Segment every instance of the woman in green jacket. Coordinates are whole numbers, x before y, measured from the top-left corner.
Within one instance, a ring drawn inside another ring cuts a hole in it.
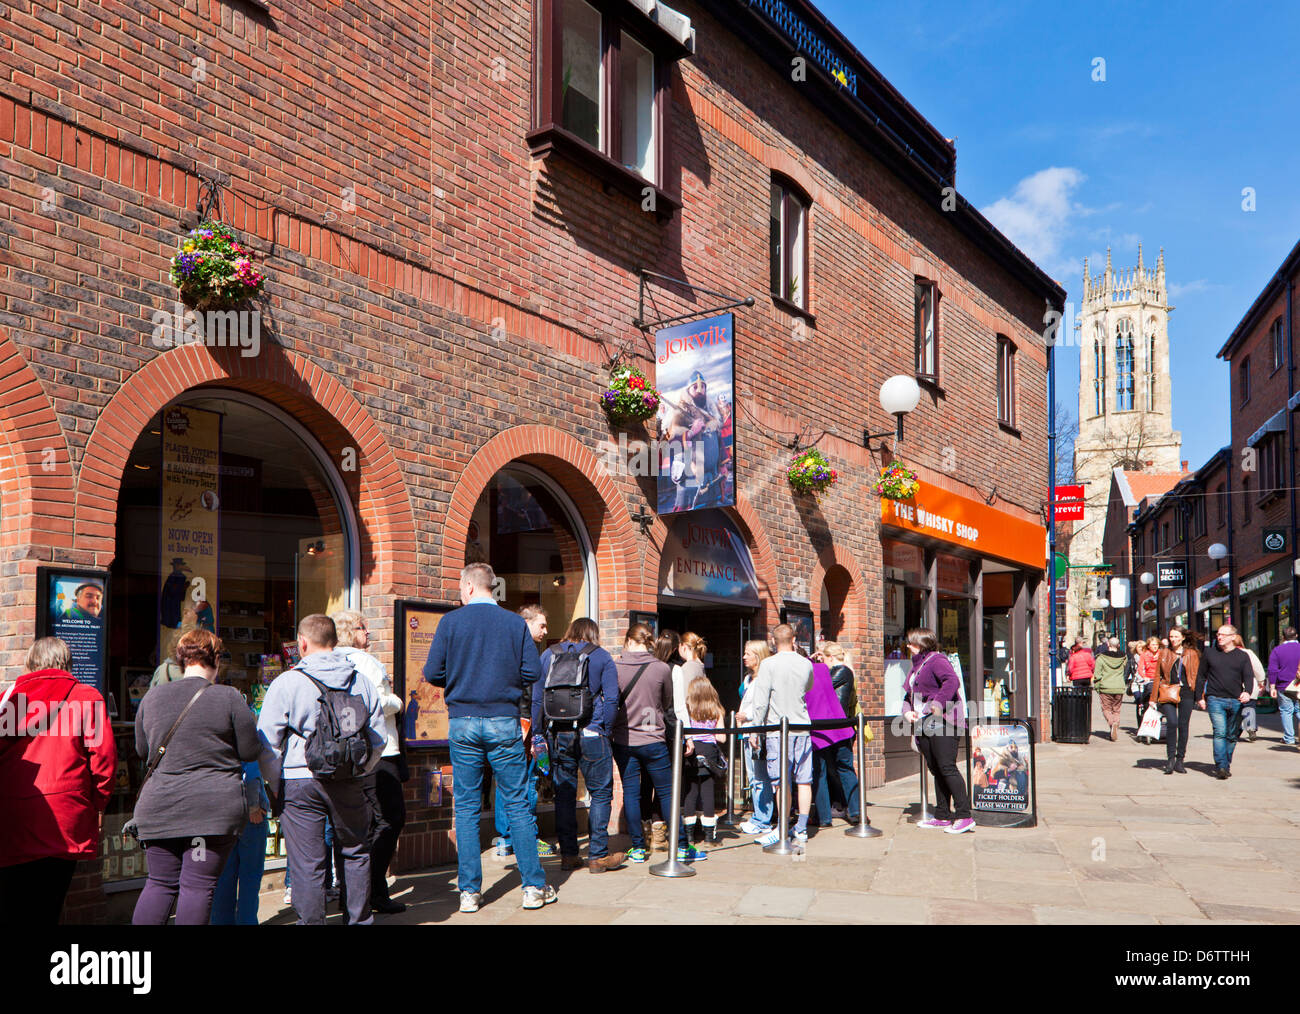
[[[1111,741],[1118,739],[1121,708],[1126,686],[1125,674],[1127,661],[1118,638],[1111,637],[1105,649],[1096,654],[1093,683],[1100,696],[1102,713],[1109,726]]]

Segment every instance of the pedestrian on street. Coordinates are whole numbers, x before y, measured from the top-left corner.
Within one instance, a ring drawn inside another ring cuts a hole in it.
[[[1093,653],[1088,648],[1084,639],[1079,636],[1072,647],[1066,668],[1068,678],[1075,688],[1087,688],[1091,686],[1095,662]]]
[[[1255,652],[1246,646],[1240,634],[1233,634],[1232,641],[1238,650],[1244,651],[1250,662],[1253,675],[1253,682],[1250,699],[1242,703],[1241,718],[1241,730],[1249,742],[1254,742],[1257,736],[1258,722],[1256,707],[1257,700],[1266,683],[1266,670]]]
[[[1113,743],[1118,740],[1123,696],[1126,688],[1125,677],[1127,658],[1121,647],[1119,637],[1112,637],[1096,657],[1094,673],[1094,686],[1100,697],[1102,715],[1109,726],[1109,737]]]
[[[1297,717],[1300,713],[1300,703],[1284,694],[1285,688],[1300,675],[1300,645],[1296,628],[1290,626],[1283,629],[1281,642],[1270,653],[1266,677],[1270,695],[1277,700],[1281,718],[1285,745],[1297,746]]]
[[[690,749],[683,771],[683,791],[682,818],[689,842],[694,842],[697,816],[702,829],[702,839],[712,845],[718,842],[717,829],[716,788],[731,774],[717,744],[725,740],[725,735],[704,733],[687,737]],[[693,678],[687,688],[687,709],[691,728],[716,730],[725,721],[725,711],[716,690],[705,675]]]
[[[1216,631],[1217,646],[1208,646],[1205,652],[1197,697],[1197,707],[1208,711],[1213,727],[1214,777],[1225,780],[1231,776],[1231,765],[1236,743],[1240,733],[1242,705],[1249,700],[1254,681],[1254,674],[1248,656],[1237,646],[1235,626],[1225,624]]]
[[[1192,637],[1183,628],[1175,626],[1168,633],[1169,648],[1161,652],[1159,670],[1152,686],[1150,699],[1156,703],[1166,723],[1166,742],[1167,762],[1164,769],[1165,774],[1186,773],[1184,763],[1186,754],[1191,714],[1195,707],[1194,696],[1202,663],[1202,655]]]
[[[528,764],[524,742],[534,683],[541,677],[536,645],[523,618],[497,605],[491,590],[497,578],[488,563],[471,563],[461,571],[459,592],[463,605],[444,616],[437,628],[423,672],[425,680],[444,689],[449,718],[449,743],[452,766],[461,913],[477,912],[481,904],[482,874],[479,831],[485,773],[489,768],[503,795],[523,891],[523,908],[536,910],[558,899],[555,888],[547,884],[536,846],[538,836],[535,816],[529,808],[526,786]]]
[[[642,778],[653,782],[656,794],[661,801],[671,800],[672,758],[670,751],[678,721],[673,706],[672,673],[670,666],[650,651],[653,636],[648,625],[638,623],[630,626],[625,636],[623,652],[616,661],[618,680],[618,706],[612,738],[613,755],[622,781],[625,821],[633,843],[626,857],[634,863],[645,863],[649,858],[641,816]],[[685,862],[708,857],[706,852],[698,852],[687,842],[685,825],[682,821],[679,831],[677,858]]]
[[[387,881],[388,869],[406,819],[403,784],[409,776],[406,760],[401,750],[398,726],[403,705],[401,698],[394,693],[393,681],[382,662],[369,652],[371,640],[366,618],[359,611],[345,610],[333,615],[338,641],[335,651],[347,658],[357,671],[372,682],[379,697],[385,723],[386,739],[378,766],[364,780],[363,787],[373,815],[369,834],[371,887],[370,904],[372,911],[382,914],[395,914],[405,911],[406,906],[391,900]]]
[[[965,732],[965,716],[959,689],[960,678],[944,654],[938,650],[938,641],[933,631],[926,628],[915,628],[907,632],[907,649],[912,657],[912,668],[904,688],[904,699],[908,708],[903,717],[914,724],[917,747],[933,778],[935,799],[929,819],[918,822],[917,827],[957,834],[975,831],[967,787],[956,764],[958,744]],[[1072,658],[1082,653],[1091,657],[1080,638]]]
[[[1137,723],[1140,728],[1143,716],[1151,699],[1151,691],[1155,678],[1159,671],[1160,654],[1161,648],[1159,638],[1151,635],[1140,648],[1138,655],[1138,673],[1130,687],[1130,691],[1134,697],[1137,713]]]
[[[755,750],[750,744],[749,737],[744,737],[741,747],[749,780],[752,813],[750,819],[740,825],[740,830],[746,834],[763,835],[771,831],[774,807],[773,787],[766,771],[766,759],[761,747]],[[738,725],[751,724],[752,698],[751,690],[759,667],[764,659],[770,657],[771,651],[766,640],[755,639],[745,642],[742,658],[746,673],[741,685],[742,698],[736,717]]]
[[[265,870],[266,846],[269,835],[267,820],[270,805],[257,761],[249,761],[243,765],[242,785],[247,815],[247,821],[223,868],[214,890],[210,922],[214,925],[257,925],[262,879]]]
[[[31,928],[57,925],[77,862],[97,858],[103,816],[111,795],[118,756],[104,699],[96,689],[70,675],[71,651],[61,638],[47,637],[35,640],[26,657],[26,672],[18,677],[0,708],[0,869],[0,926]]]
[[[223,644],[213,632],[200,628],[185,632],[176,642],[175,656],[184,678],[151,688],[141,701],[135,720],[135,751],[155,767],[142,786],[132,815],[147,857],[148,878],[133,910],[134,925],[166,925],[175,910],[175,925],[206,925],[210,921],[214,890],[225,863],[247,821],[247,810],[243,788],[243,763],[262,759],[264,773],[275,773],[274,761],[259,741],[254,718],[241,692],[229,685],[215,685]]]
[[[846,802],[847,817],[851,823],[858,823],[858,782],[854,769],[853,748],[856,736],[854,728],[847,726],[842,728],[814,730],[811,734],[814,755],[814,802],[819,827],[832,827],[832,785]],[[805,698],[810,720],[843,720],[847,718],[834,687],[830,669],[823,661],[813,664],[813,686]]]
[[[790,624],[780,624],[771,632],[775,653],[761,663],[752,691],[752,722],[759,726],[779,724],[783,717],[792,725],[806,725],[809,721],[806,697],[813,684],[812,663],[796,651],[794,630]],[[799,843],[807,842],[807,825],[811,809],[813,772],[811,735],[805,731],[789,734],[787,746],[787,763],[796,789],[798,813],[796,824],[790,838]],[[774,786],[778,785],[782,773],[780,769],[780,732],[766,735],[767,773]],[[779,837],[779,827],[759,838],[758,843],[764,847],[776,843]],[[759,736],[750,735],[751,747],[759,746]]]
[[[577,777],[580,769],[591,799],[588,813],[589,839],[586,866],[595,875],[621,866],[626,854],[608,852],[608,831],[613,799],[613,760],[611,738],[617,713],[618,690],[617,670],[610,653],[599,645],[599,625],[588,617],[573,619],[560,642],[544,651],[540,659],[541,678],[533,685],[532,716],[533,730],[541,730],[548,748],[555,791],[555,819],[563,870],[579,869],[582,865],[577,836]],[[556,717],[555,694],[559,694],[567,705],[573,677],[584,679],[584,714],[569,721]]]
[[[364,789],[365,777],[378,767],[387,741],[387,727],[377,686],[357,670],[347,656],[336,652],[337,634],[333,620],[325,614],[310,614],[300,621],[297,632],[298,663],[277,677],[268,688],[257,723],[258,735],[280,760],[282,777],[267,778],[267,785],[282,783],[280,821],[293,874],[292,901],[300,925],[324,925],[327,896],[327,824],[333,824],[333,853],[343,866],[334,870],[346,925],[372,925],[370,847],[371,808]],[[344,750],[349,760],[327,770],[320,747],[336,745]]]

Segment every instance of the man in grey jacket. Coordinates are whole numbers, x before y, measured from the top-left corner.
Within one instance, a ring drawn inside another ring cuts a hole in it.
[[[388,737],[379,693],[372,681],[357,672],[349,658],[334,651],[337,641],[335,624],[327,615],[311,614],[300,622],[297,634],[301,663],[278,676],[268,688],[257,725],[259,737],[276,755],[283,767],[283,810],[280,821],[285,834],[289,864],[294,871],[293,901],[301,926],[325,923],[325,818],[333,821],[335,839],[343,857],[342,890],[346,921],[350,924],[371,924],[369,834],[371,811],[363,789],[363,777],[325,781],[317,779],[306,763],[306,742],[315,729],[321,693],[308,675],[327,687],[343,689],[362,699],[368,711],[368,737],[372,748],[364,776],[378,767]]]
[[[749,692],[752,712],[748,717],[755,726],[778,724],[784,716],[792,725],[810,723],[805,698],[813,683],[812,663],[795,650],[795,630],[788,624],[780,624],[771,633],[776,653],[762,661]],[[807,824],[812,798],[813,765],[810,732],[802,731],[789,735],[788,760],[797,789],[798,820],[790,836],[799,843],[807,842]],[[774,786],[778,784],[781,776],[779,755],[780,733],[769,733],[766,738],[767,772]],[[779,831],[773,830],[758,839],[758,843],[765,847],[778,841]],[[755,749],[759,748],[758,735],[749,737]]]

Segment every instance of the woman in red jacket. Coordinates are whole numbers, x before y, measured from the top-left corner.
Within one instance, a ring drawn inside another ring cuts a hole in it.
[[[1085,645],[1083,638],[1077,638],[1067,662],[1067,675],[1072,684],[1076,687],[1090,687],[1094,671],[1094,655]]]
[[[95,688],[77,681],[67,670],[71,663],[68,645],[57,637],[37,639],[27,657],[27,672],[18,679],[0,710],[0,872],[0,925],[57,925],[77,860],[96,858],[103,814],[111,794],[117,754],[104,700]]]

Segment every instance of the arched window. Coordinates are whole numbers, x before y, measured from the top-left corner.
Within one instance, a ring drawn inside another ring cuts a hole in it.
[[[1155,412],[1156,404],[1156,374],[1157,370],[1156,349],[1156,336],[1154,330],[1149,330],[1146,341],[1146,374],[1145,378],[1146,398],[1146,410]]]
[[[1102,329],[1098,326],[1094,343],[1094,415],[1104,415],[1104,396],[1106,380],[1105,351],[1105,344]]]
[[[1117,326],[1116,339],[1116,406],[1118,411],[1131,411],[1134,407],[1134,347],[1132,321],[1123,318]]]

